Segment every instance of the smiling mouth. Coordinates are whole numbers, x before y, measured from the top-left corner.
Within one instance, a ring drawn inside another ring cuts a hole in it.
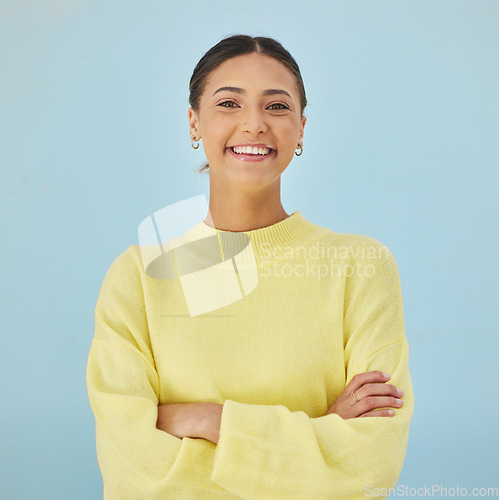
[[[265,157],[270,155],[276,150],[269,148],[265,147],[251,146],[236,146],[227,148],[236,155],[246,156]]]

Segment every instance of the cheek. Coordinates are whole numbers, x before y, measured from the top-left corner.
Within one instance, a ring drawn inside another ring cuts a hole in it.
[[[280,124],[281,136],[292,142],[298,139],[300,132],[300,123],[294,120],[290,120]]]
[[[228,138],[230,126],[230,121],[226,120],[222,115],[211,120],[209,124],[206,128],[206,132],[205,135],[209,140],[217,142],[226,141]]]
[[[210,121],[208,125],[205,125],[205,129],[203,139],[204,150],[208,161],[215,161],[215,158],[223,156],[226,152],[225,148],[230,137],[229,122],[223,117],[218,117]]]

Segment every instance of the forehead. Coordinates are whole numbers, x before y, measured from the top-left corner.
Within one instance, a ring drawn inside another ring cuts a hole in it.
[[[286,90],[293,95],[297,96],[296,80],[294,75],[284,64],[272,57],[262,54],[256,53],[252,53],[234,57],[224,62],[212,71],[207,79],[205,91],[211,91],[210,95],[218,88],[224,86],[230,86],[239,87],[245,89],[257,87],[262,89],[275,88],[280,88]]]

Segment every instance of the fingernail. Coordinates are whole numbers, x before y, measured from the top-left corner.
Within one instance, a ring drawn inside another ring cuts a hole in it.
[[[391,375],[388,374],[383,372],[383,374],[384,378],[388,378],[387,379],[391,378]]]
[[[396,399],[396,401],[397,405],[402,406],[403,404],[403,400],[401,399]]]
[[[393,416],[395,412],[394,410],[388,410],[388,414],[391,416]]]
[[[404,395],[404,391],[400,389],[397,389],[397,393],[399,396],[403,396]]]

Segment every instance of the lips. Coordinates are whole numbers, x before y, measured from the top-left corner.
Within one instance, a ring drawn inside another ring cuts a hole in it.
[[[237,145],[226,148],[232,155],[240,160],[247,161],[261,161],[267,159],[275,154],[275,150],[269,146],[265,144],[241,144]]]
[[[237,154],[256,154],[265,155],[269,154],[272,150],[272,148],[256,146],[246,145],[248,146],[236,146],[232,147],[233,152]]]

